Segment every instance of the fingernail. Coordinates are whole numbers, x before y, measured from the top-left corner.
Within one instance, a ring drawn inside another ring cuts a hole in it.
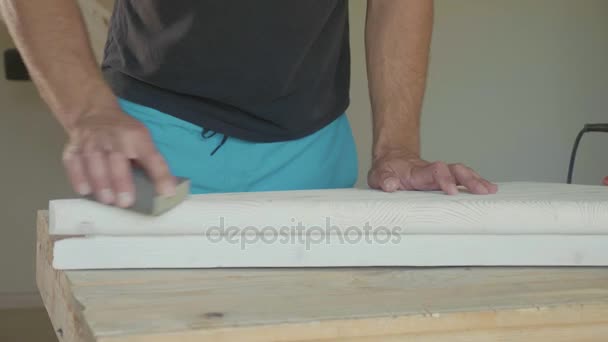
[[[107,204],[114,202],[114,195],[111,189],[104,189],[102,191],[101,189],[100,195],[101,201]]]
[[[134,199],[131,193],[125,192],[123,192],[118,194],[118,206],[123,207],[128,207],[132,205]]]
[[[83,183],[78,186],[78,190],[77,190],[79,194],[83,196],[88,195],[91,193],[91,190],[88,184],[84,183]]]
[[[485,187],[486,186],[480,185],[477,188],[477,193],[483,195],[489,194],[490,190]]]
[[[398,190],[400,183],[399,185],[399,181],[393,178],[389,179],[384,182],[384,189],[389,192],[393,192]]]

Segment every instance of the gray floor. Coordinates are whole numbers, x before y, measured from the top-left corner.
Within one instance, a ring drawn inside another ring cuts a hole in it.
[[[0,310],[0,341],[5,342],[58,342],[47,314],[45,308],[32,308],[30,309]]]

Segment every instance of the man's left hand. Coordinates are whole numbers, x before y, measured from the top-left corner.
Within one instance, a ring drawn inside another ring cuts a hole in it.
[[[497,185],[484,179],[472,169],[460,163],[448,164],[441,162],[429,162],[421,159],[417,155],[404,150],[394,150],[374,159],[372,167],[368,175],[368,183],[371,188],[378,189],[388,192],[392,192],[400,190],[421,190],[425,191],[440,190],[450,195],[457,194],[459,185],[463,186],[474,194],[495,194],[498,189]],[[604,181],[608,186],[608,178]]]

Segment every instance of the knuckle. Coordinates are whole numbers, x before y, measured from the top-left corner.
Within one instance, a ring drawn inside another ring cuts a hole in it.
[[[113,150],[108,153],[108,157],[109,159],[114,161],[121,160],[126,158],[125,153],[124,153],[121,151],[115,150]]]
[[[96,139],[95,139],[89,138],[91,139],[88,139],[82,143],[80,148],[82,153],[85,157],[89,157],[99,152],[99,147],[97,142]]]
[[[436,161],[436,162],[431,163],[431,169],[436,173],[443,172],[448,169],[447,164],[444,162],[440,161]]]
[[[451,166],[456,170],[468,170],[468,167],[461,163],[456,163]]]
[[[168,168],[163,157],[160,153],[156,151],[153,151],[148,154],[146,158],[148,161],[150,168],[159,173],[163,173],[163,174],[168,172]]]
[[[77,156],[76,155],[77,152],[71,150],[65,149],[62,154],[61,158],[63,163],[69,163],[74,160]]]
[[[84,147],[81,154],[82,154],[83,158],[88,160],[96,158],[98,158],[101,154],[100,150],[98,149],[94,146],[90,146],[88,147]]]

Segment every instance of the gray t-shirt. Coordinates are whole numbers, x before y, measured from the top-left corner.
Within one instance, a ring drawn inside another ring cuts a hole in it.
[[[109,35],[102,67],[104,74],[117,96],[153,108],[211,130],[230,136],[251,141],[266,142],[291,140],[311,134],[333,121],[345,111],[349,103],[350,63],[348,15],[348,0],[117,0],[111,21]]]

